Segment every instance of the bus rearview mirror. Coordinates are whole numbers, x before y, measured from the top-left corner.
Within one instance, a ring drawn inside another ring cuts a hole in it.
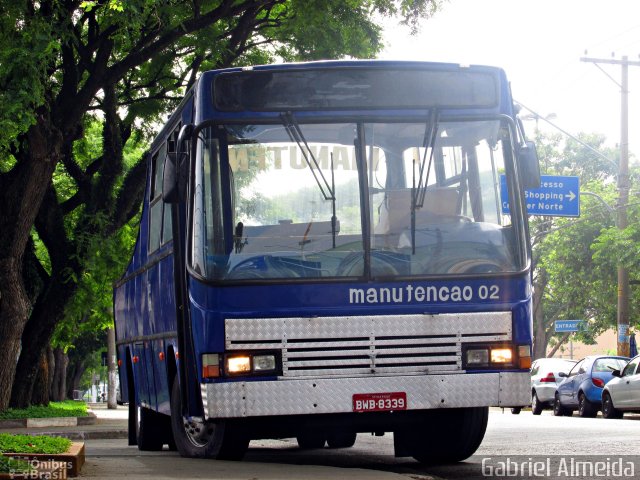
[[[177,168],[178,160],[178,154],[175,152],[169,152],[166,157],[164,163],[163,180],[162,195],[164,203],[178,203],[180,198],[179,193]]]
[[[167,155],[164,161],[162,197],[165,203],[177,203],[185,198],[188,180],[188,141],[193,131],[193,125],[184,125],[179,132],[177,143],[177,148],[169,146]]]
[[[541,181],[539,161],[534,141],[526,141],[524,146],[521,147],[519,153],[519,169],[521,173],[522,182],[525,190],[540,188]]]

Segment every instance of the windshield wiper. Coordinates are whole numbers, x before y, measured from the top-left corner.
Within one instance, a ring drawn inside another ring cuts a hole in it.
[[[292,112],[285,112],[280,114],[281,120],[291,140],[296,143],[301,151],[306,163],[315,179],[317,184],[324,199],[332,201],[332,214],[331,223],[333,248],[335,248],[335,243],[337,228],[336,207],[335,184],[333,154],[331,154],[331,185],[330,185],[321,169],[319,164],[313,152],[310,148]]]
[[[283,124],[291,140],[295,142],[299,147],[306,162],[312,173],[325,200],[330,200],[335,201],[335,193],[332,187],[328,182],[322,171],[318,162],[308,144],[296,120],[291,112],[287,112],[280,115]]]
[[[429,176],[432,167],[438,130],[438,118],[439,114],[438,110],[434,108],[431,112],[430,117],[425,126],[425,131],[422,146],[424,150],[420,164],[418,178],[418,184],[416,185],[416,169],[415,167],[416,161],[414,158],[412,185],[411,210],[411,235],[412,253],[415,254],[416,218],[416,211],[424,206]],[[429,158],[427,164],[427,154],[429,151]],[[425,174],[425,167],[426,169],[426,177]]]

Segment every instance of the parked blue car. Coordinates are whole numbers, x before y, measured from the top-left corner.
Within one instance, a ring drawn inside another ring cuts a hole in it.
[[[564,379],[556,389],[554,401],[554,415],[559,416],[565,415],[570,416],[576,409],[581,417],[595,417],[600,409],[603,389],[606,383],[613,378],[612,370],[622,370],[628,361],[628,357],[596,355],[586,357],[578,362],[567,374],[560,374]]]

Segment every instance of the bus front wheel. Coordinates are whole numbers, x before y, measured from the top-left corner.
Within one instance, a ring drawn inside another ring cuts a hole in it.
[[[203,422],[197,422],[183,417],[179,383],[177,374],[173,383],[171,394],[171,423],[175,445],[180,454],[185,457],[210,458],[222,460],[241,460],[248,449],[249,438],[236,428],[230,427],[226,421],[215,422],[211,421]]]
[[[399,430],[394,433],[395,439],[401,450],[421,463],[430,464],[442,464],[458,462],[464,460],[472,455],[480,445],[486,430],[488,418],[488,407],[474,407],[433,411],[427,412],[422,420],[410,428]]]

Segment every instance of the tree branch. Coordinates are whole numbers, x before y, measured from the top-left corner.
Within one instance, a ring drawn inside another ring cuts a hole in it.
[[[569,338],[572,332],[568,332],[563,335],[563,336],[547,355],[547,357],[553,357],[555,354],[559,349]]]

